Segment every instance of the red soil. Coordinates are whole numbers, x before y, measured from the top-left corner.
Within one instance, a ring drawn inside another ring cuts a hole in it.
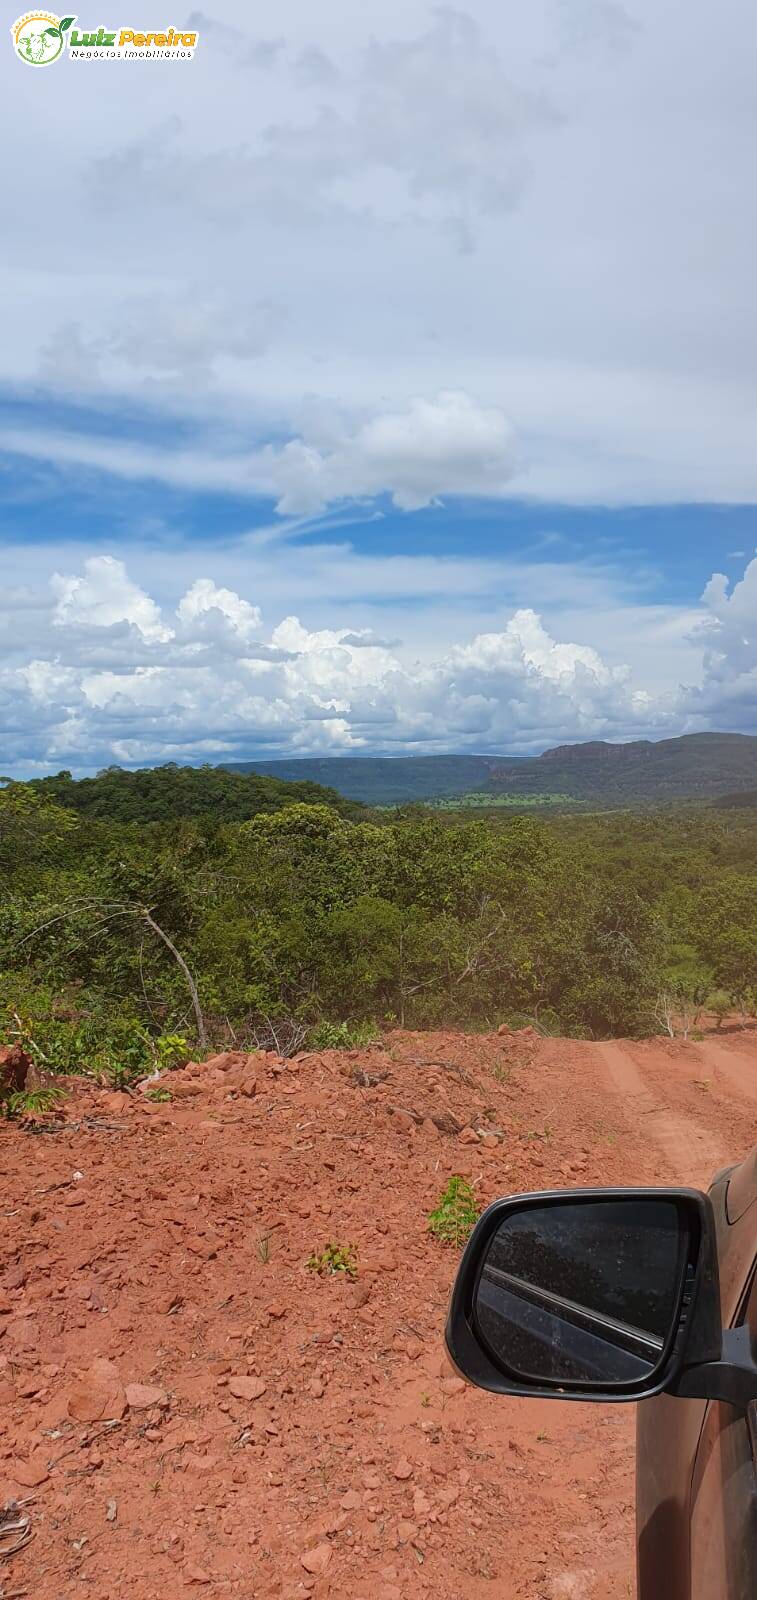
[[[744,1032],[705,1042],[593,1045],[536,1038],[395,1033],[370,1051],[309,1055],[289,1063],[261,1055],[170,1074],[171,1104],[75,1088],[56,1132],[0,1129],[0,1503],[28,1497],[33,1539],[0,1570],[7,1595],[21,1591],[41,1600],[150,1600],[190,1594],[347,1600],[495,1600],[626,1600],[633,1591],[633,1408],[497,1400],[463,1386],[448,1369],[441,1336],[456,1254],[430,1238],[425,1219],[451,1173],[471,1178],[482,1204],[500,1194],[555,1185],[663,1181],[706,1182],[712,1168],[741,1157],[756,1139],[757,1039]],[[328,1242],[354,1244],[360,1269],[355,1283],[316,1276],[305,1262]]]

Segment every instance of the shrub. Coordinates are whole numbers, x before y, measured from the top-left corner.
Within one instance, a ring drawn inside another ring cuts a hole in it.
[[[353,1280],[357,1275],[357,1261],[354,1247],[350,1245],[340,1245],[336,1243],[327,1243],[320,1252],[313,1252],[307,1263],[308,1268],[320,1276],[326,1276],[342,1274]]]
[[[732,996],[722,989],[716,991],[709,996],[706,1003],[707,1009],[716,1016],[716,1026],[720,1028],[725,1018],[733,1008]]]
[[[0,1113],[8,1119],[21,1119],[27,1116],[41,1115],[53,1110],[62,1097],[62,1091],[51,1088],[22,1091],[0,1091]]]
[[[473,1188],[467,1180],[458,1176],[453,1176],[446,1186],[435,1209],[429,1214],[428,1227],[431,1234],[441,1242],[460,1248],[467,1240],[477,1220],[478,1212]]]
[[[370,1022],[353,1023],[324,1021],[314,1027],[307,1036],[306,1047],[311,1050],[338,1049],[357,1049],[362,1048],[375,1041],[380,1037],[380,1031],[376,1025]]]

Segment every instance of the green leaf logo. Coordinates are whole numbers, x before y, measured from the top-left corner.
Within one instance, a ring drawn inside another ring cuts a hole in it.
[[[76,16],[68,16],[70,17],[63,18],[60,23],[60,32],[62,33],[68,30],[74,21]]]

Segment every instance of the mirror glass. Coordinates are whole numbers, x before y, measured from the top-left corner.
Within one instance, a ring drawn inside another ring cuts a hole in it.
[[[533,1381],[570,1382],[601,1388],[646,1379],[662,1361],[665,1346],[677,1322],[688,1253],[688,1228],[676,1203],[662,1199],[635,1197],[592,1201],[564,1200],[525,1207],[505,1217],[489,1243],[476,1293],[475,1315],[479,1333],[493,1358],[515,1376]]]

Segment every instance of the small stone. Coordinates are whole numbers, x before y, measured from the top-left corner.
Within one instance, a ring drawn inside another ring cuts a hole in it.
[[[300,1557],[301,1564],[308,1573],[317,1576],[325,1572],[331,1560],[331,1547],[324,1542],[305,1552]]]
[[[106,1507],[106,1520],[111,1523],[116,1522],[117,1518],[118,1509],[116,1501],[112,1499],[107,1502]]]
[[[345,1302],[348,1308],[352,1310],[357,1310],[363,1307],[367,1302],[370,1296],[371,1290],[370,1282],[363,1281],[352,1283],[347,1289],[345,1295]]]
[[[341,1508],[346,1511],[351,1511],[359,1509],[361,1504],[361,1498],[358,1492],[354,1490],[349,1490],[341,1499],[339,1503]]]
[[[394,1471],[394,1477],[401,1481],[409,1480],[413,1474],[413,1467],[410,1461],[406,1458],[401,1458],[396,1465]]]
[[[228,1387],[230,1392],[235,1398],[248,1401],[253,1401],[262,1397],[266,1391],[266,1384],[262,1379],[255,1377],[236,1376],[229,1379]]]
[[[416,1523],[403,1519],[398,1524],[397,1529],[398,1537],[401,1543],[408,1543],[418,1536],[418,1527]]]
[[[45,1461],[42,1457],[32,1457],[27,1460],[18,1460],[11,1463],[9,1474],[13,1481],[24,1487],[32,1488],[39,1486],[47,1480],[49,1475]]]
[[[467,1386],[461,1378],[450,1376],[442,1379],[441,1386],[442,1393],[446,1396],[451,1397],[464,1393]]]
[[[69,1392],[67,1410],[70,1417],[79,1422],[91,1422],[122,1418],[126,1409],[126,1399],[117,1369],[112,1362],[104,1358],[99,1358],[93,1362],[89,1370]]]
[[[189,1584],[202,1585],[206,1585],[210,1584],[212,1580],[210,1575],[203,1569],[193,1564],[187,1564],[183,1570],[184,1581]]]
[[[165,1390],[159,1387],[134,1383],[126,1386],[125,1393],[126,1402],[129,1408],[134,1411],[148,1410],[155,1406],[164,1407],[168,1405],[168,1396]]]
[[[459,1142],[467,1145],[474,1144],[478,1144],[479,1140],[479,1136],[472,1127],[466,1127],[459,1133]]]
[[[309,1386],[309,1393],[312,1398],[319,1399],[323,1397],[325,1393],[325,1388],[323,1382],[317,1378],[312,1380]]]

